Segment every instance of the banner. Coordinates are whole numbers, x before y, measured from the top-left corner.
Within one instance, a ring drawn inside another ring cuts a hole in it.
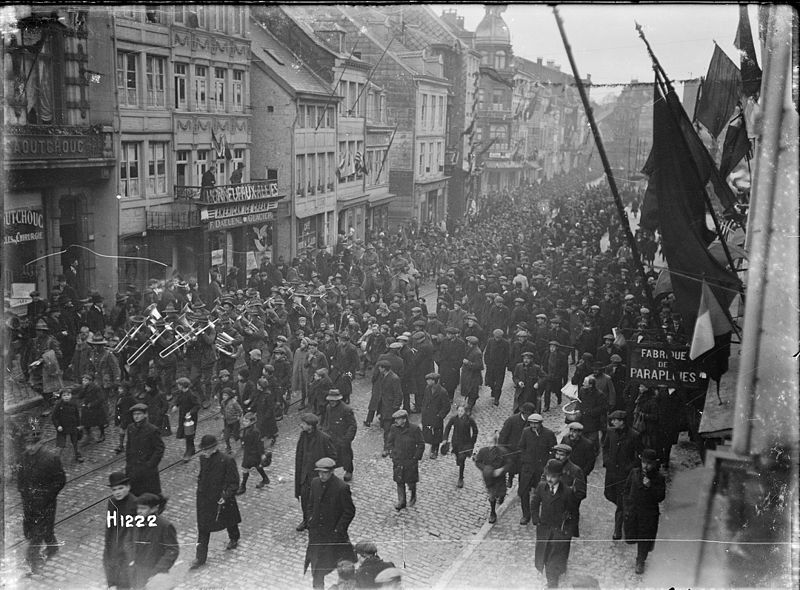
[[[638,344],[628,343],[629,349],[628,368],[628,377],[632,380],[650,387],[662,386],[671,387],[682,387],[690,389],[706,388],[708,378],[699,363],[695,363],[689,359],[689,347],[655,343],[649,344]]]

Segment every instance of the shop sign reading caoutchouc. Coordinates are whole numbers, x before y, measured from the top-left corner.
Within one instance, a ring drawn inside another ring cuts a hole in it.
[[[704,387],[707,382],[707,377],[698,364],[689,359],[689,346],[671,346],[660,344],[635,344],[629,343],[629,364],[628,375],[631,380],[650,386],[684,387],[692,389]]]
[[[28,208],[5,211],[4,216],[4,245],[15,244],[44,239],[44,217],[41,210]]]

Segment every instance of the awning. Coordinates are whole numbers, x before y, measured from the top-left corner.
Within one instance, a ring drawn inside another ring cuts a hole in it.
[[[504,161],[486,161],[484,165],[486,169],[521,169],[523,166],[523,164],[518,162]]]
[[[369,196],[368,203],[370,207],[374,207],[389,203],[392,200],[396,197],[396,194],[387,193],[385,194],[374,194]]]
[[[341,211],[360,205],[367,203],[369,200],[371,193],[364,193],[355,197],[344,199],[339,197],[338,202],[340,210]]]

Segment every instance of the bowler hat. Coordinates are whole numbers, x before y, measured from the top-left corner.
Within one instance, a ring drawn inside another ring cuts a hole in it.
[[[339,400],[343,399],[343,397],[339,390],[335,389],[331,389],[328,393],[326,397],[326,400],[331,401]]]
[[[123,471],[117,471],[113,472],[109,475],[109,481],[108,486],[113,487],[121,485],[128,483],[130,479]]]
[[[563,463],[555,459],[549,459],[545,467],[545,472],[550,475],[561,475],[563,472]]]
[[[602,361],[594,361],[592,364],[592,369],[603,369],[605,365]]]
[[[652,449],[644,449],[639,457],[643,460],[654,462],[658,460],[658,457],[656,451]]]

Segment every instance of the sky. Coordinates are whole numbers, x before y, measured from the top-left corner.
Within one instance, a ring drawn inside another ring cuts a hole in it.
[[[653,81],[653,72],[649,55],[635,28],[635,22],[641,24],[655,54],[670,78],[674,80],[705,76],[713,52],[715,40],[730,58],[738,65],[740,55],[733,45],[738,23],[738,4],[662,4],[640,5],[622,3],[613,5],[584,4],[560,5],[559,9],[581,78],[591,73],[593,83],[625,83],[637,78],[641,82]],[[570,72],[570,67],[551,8],[545,5],[509,4],[502,16],[509,27],[514,54],[534,61],[541,56],[544,62],[552,60],[561,65],[561,71]],[[451,4],[465,20],[465,28],[474,31],[486,12],[481,4]],[[750,19],[756,47],[758,52],[757,12],[755,6],[750,6]],[[594,87],[591,97],[598,99],[608,92]],[[440,15],[444,5],[431,5],[435,12]]]

